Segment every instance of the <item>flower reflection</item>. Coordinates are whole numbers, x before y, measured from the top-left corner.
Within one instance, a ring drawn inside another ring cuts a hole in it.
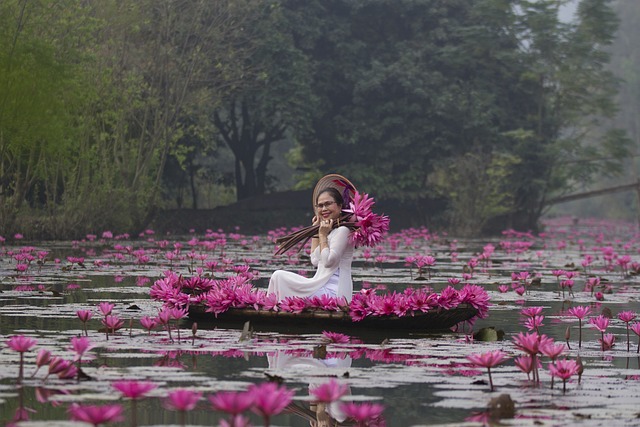
[[[18,405],[11,420],[7,423],[7,427],[19,426],[22,421],[29,421],[29,413],[35,413],[36,411],[30,408],[25,407],[24,402],[24,391],[23,386],[19,385],[17,388],[18,394]]]
[[[369,426],[384,425],[382,414],[384,407],[380,404],[345,402],[343,398],[352,394],[349,385],[334,378],[335,375],[343,376],[352,365],[352,358],[343,354],[338,357],[332,357],[329,352],[325,358],[315,358],[305,353],[280,350],[267,356],[269,369],[278,374],[284,375],[293,372],[303,372],[313,379],[309,385],[309,394],[311,399],[307,405],[298,402],[288,405],[285,411],[307,419],[312,427],[340,425],[365,425]]]

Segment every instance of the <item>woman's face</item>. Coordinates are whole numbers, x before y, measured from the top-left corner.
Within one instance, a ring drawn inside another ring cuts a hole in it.
[[[316,211],[319,218],[324,220],[329,219],[333,219],[335,220],[339,218],[341,213],[341,205],[336,202],[330,193],[326,192],[322,192],[318,197],[316,205]]]

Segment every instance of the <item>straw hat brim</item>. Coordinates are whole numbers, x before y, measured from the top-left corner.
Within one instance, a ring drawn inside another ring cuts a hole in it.
[[[349,190],[349,194],[352,201],[355,194],[356,188],[348,179],[341,175],[337,174],[329,174],[319,179],[313,191],[312,204],[314,208],[318,197],[321,192],[328,188],[334,188],[338,190],[341,195],[348,186]],[[343,206],[343,208],[348,208],[348,206]]]

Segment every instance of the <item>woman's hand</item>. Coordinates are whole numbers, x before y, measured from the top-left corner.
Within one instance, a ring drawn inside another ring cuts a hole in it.
[[[320,217],[317,215],[312,218],[312,224],[313,226],[318,225],[319,227],[320,223]]]
[[[318,232],[321,237],[326,237],[331,231],[333,227],[333,223],[334,223],[333,219],[327,219],[321,221],[319,226],[319,230]]]

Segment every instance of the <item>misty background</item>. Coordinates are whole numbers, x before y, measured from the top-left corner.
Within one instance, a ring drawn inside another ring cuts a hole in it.
[[[299,212],[308,209],[308,195],[316,180],[327,173],[344,173],[403,226],[425,226],[463,236],[496,233],[505,228],[537,230],[543,217],[565,215],[635,220],[639,217],[637,177],[640,58],[632,42],[639,40],[640,2],[629,0],[355,0],[142,0],[138,1],[4,0],[0,10],[0,236],[19,232],[42,238],[78,236],[106,229],[137,233],[151,226],[252,224],[265,229],[307,221]],[[606,194],[558,204],[565,197],[604,189]]]

